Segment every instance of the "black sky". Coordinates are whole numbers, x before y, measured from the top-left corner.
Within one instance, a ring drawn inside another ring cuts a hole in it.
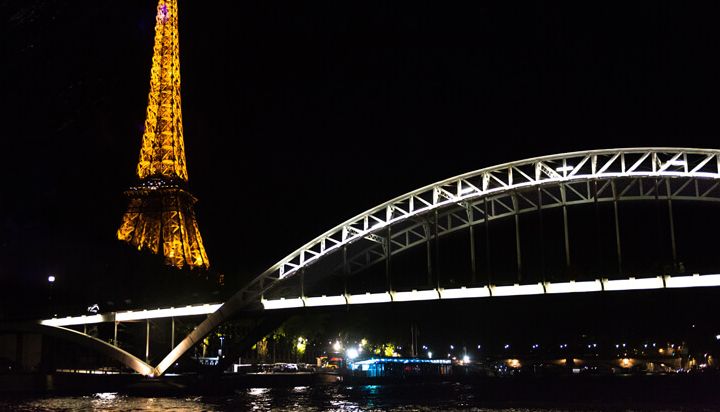
[[[468,6],[453,2],[208,2],[179,1],[183,110],[190,189],[200,200],[196,210],[213,268],[241,283],[332,226],[379,203],[423,185],[467,171],[525,157],[577,150],[630,146],[717,147],[720,85],[718,5],[714,3],[506,3]],[[126,203],[121,193],[133,183],[146,105],[156,1],[132,1],[0,1],[2,32],[0,47],[1,176],[0,209],[0,285],[4,299],[39,288],[52,271],[81,286],[86,280],[114,276],[129,255],[114,236]]]

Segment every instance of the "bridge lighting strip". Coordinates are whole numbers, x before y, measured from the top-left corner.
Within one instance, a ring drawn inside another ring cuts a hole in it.
[[[210,314],[216,311],[223,304],[203,304],[205,305],[192,306],[188,306],[180,308],[171,308],[151,310],[134,311],[120,312],[116,313],[116,322],[129,321],[150,319],[159,318],[178,317]]]
[[[603,283],[605,291],[616,291],[639,290],[660,289],[664,288],[664,284],[663,277],[659,276],[654,278],[646,278],[638,279],[632,278],[625,280],[618,280],[604,281]],[[690,283],[689,287],[696,286],[691,284]]]
[[[560,283],[546,283],[546,293],[550,294],[567,293],[592,292],[598,292],[603,290],[603,284],[601,280],[597,279],[594,281],[568,282]]]
[[[485,298],[493,296],[513,296],[610,291],[650,290],[656,289],[671,288],[708,287],[720,286],[720,274],[704,275],[695,274],[691,276],[661,276],[650,278],[633,278],[617,280],[599,279],[591,281],[527,284],[529,285],[495,286],[471,288],[418,290],[399,292],[370,293],[355,295],[347,295],[294,298],[269,300],[264,299],[261,301],[265,310],[284,309],[306,307],[337,306],[349,304],[363,304],[380,303],[473,298]]]
[[[520,285],[517,284],[512,286],[490,286],[492,296],[512,296],[533,295],[544,294],[545,291],[541,282],[536,284]]]
[[[436,289],[432,290],[423,290],[419,291],[415,290],[408,292],[393,292],[391,293],[393,301],[403,302],[410,301],[420,301],[440,299],[440,295]]]
[[[75,317],[58,318],[48,319],[40,321],[40,324],[48,326],[63,326],[80,325],[93,324],[107,322],[112,322],[115,318],[111,315],[104,315],[98,314],[88,316],[84,315]]]
[[[720,274],[706,275],[701,276],[697,274],[692,276],[674,277],[666,277],[666,288],[671,288],[703,287],[716,286],[720,285]]]
[[[223,304],[205,304],[201,305],[189,306],[178,308],[169,308],[150,310],[129,311],[123,312],[114,312],[87,316],[87,315],[73,317],[57,318],[42,320],[39,324],[50,326],[69,326],[93,324],[107,322],[119,322],[163,318],[202,315],[207,315],[216,311]]]
[[[308,297],[304,299],[305,306],[313,307],[318,306],[326,306],[343,305],[347,303],[345,296],[341,295],[336,296],[330,296],[312,297]]]
[[[391,294],[387,292],[381,293],[368,293],[356,295],[348,295],[348,304],[360,304],[381,303],[392,302]]]

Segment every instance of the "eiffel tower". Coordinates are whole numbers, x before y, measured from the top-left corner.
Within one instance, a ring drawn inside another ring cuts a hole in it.
[[[118,239],[127,242],[139,250],[148,250],[156,254],[162,253],[166,264],[181,268],[186,265],[191,268],[209,268],[209,263],[193,208],[197,199],[187,191],[188,176],[185,158],[181,110],[178,17],[177,0],[159,0],[157,11],[148,103],[139,161],[136,172],[140,183],[124,193],[130,200],[117,233]]]

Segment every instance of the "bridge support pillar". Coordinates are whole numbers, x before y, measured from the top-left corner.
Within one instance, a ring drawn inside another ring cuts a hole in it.
[[[566,192],[565,185],[560,185],[561,193],[561,198],[563,205],[562,204],[563,220],[564,237],[565,255],[565,260],[566,268],[570,268],[571,261],[570,254],[569,230],[568,227],[568,218],[566,201]],[[574,276],[571,277],[574,279]]]
[[[174,349],[175,345],[175,318],[173,317],[171,317],[171,341],[170,350]]]
[[[522,258],[521,251],[519,214],[518,213],[518,203],[516,195],[513,194],[512,199],[513,207],[514,211],[515,229],[516,254],[517,262],[517,277],[518,283],[522,282]]]
[[[118,326],[118,322],[116,321],[114,321],[114,330],[113,341],[113,345],[117,347],[118,346],[117,336]]]
[[[392,247],[392,243],[391,230],[389,225],[387,229],[387,234],[385,242],[385,251],[386,255],[385,260],[386,282],[386,286],[388,291],[392,291],[391,267]]]
[[[476,256],[475,246],[474,223],[474,214],[472,206],[468,203],[466,206],[469,225],[469,234],[470,252],[471,274],[471,282],[473,285],[476,284],[477,279]]]
[[[149,354],[150,334],[150,326],[149,319],[146,319],[146,335],[145,356],[145,362],[149,364]]]
[[[437,209],[434,212],[434,226],[435,248],[435,287],[438,288],[440,287],[440,254],[439,233],[438,229],[439,219],[439,215]]]
[[[428,287],[432,287],[432,261],[431,238],[431,233],[429,224],[426,220],[423,225],[424,232],[426,241],[427,279],[427,283]]]
[[[618,262],[618,268],[619,274],[622,274],[622,255],[621,251],[620,228],[619,224],[618,203],[618,199],[617,192],[614,180],[610,180],[613,197],[614,223],[615,223],[616,247]]]
[[[304,271],[305,273],[304,269],[301,269],[299,273],[300,289],[300,295],[304,302],[305,297],[304,290]]]
[[[490,239],[488,211],[487,196],[485,196],[483,200],[485,232],[485,252],[487,280],[487,284],[488,286],[492,284],[491,272],[492,268],[491,262]]]
[[[347,259],[347,245],[344,245],[342,251],[342,265],[343,265],[342,269],[343,281],[344,295],[348,295],[348,279],[349,273]]]
[[[674,226],[673,210],[672,209],[671,190],[670,183],[669,179],[666,179],[667,198],[668,206],[668,213],[670,229],[671,250],[672,254],[673,264],[673,269],[678,270],[677,258],[676,247],[676,242]]]
[[[540,276],[543,283],[546,281],[545,274],[545,263],[544,246],[545,242],[543,228],[542,201],[543,203],[542,194],[542,190],[539,186],[537,190],[538,201],[537,205],[538,227],[538,243],[540,250]]]

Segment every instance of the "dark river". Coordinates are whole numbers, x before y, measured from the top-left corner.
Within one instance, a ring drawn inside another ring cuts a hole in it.
[[[598,411],[662,410],[667,411],[716,410],[713,405],[653,404],[644,403],[639,405],[626,402],[615,402],[604,400],[580,403],[571,403],[549,400],[539,404],[515,402],[492,403],[487,401],[476,386],[449,383],[443,384],[343,386],[302,386],[291,388],[253,388],[237,390],[235,394],[226,396],[144,397],[131,396],[118,393],[98,393],[82,396],[43,396],[32,398],[0,398],[0,411],[377,411],[381,410],[412,411],[561,411],[567,410]]]

